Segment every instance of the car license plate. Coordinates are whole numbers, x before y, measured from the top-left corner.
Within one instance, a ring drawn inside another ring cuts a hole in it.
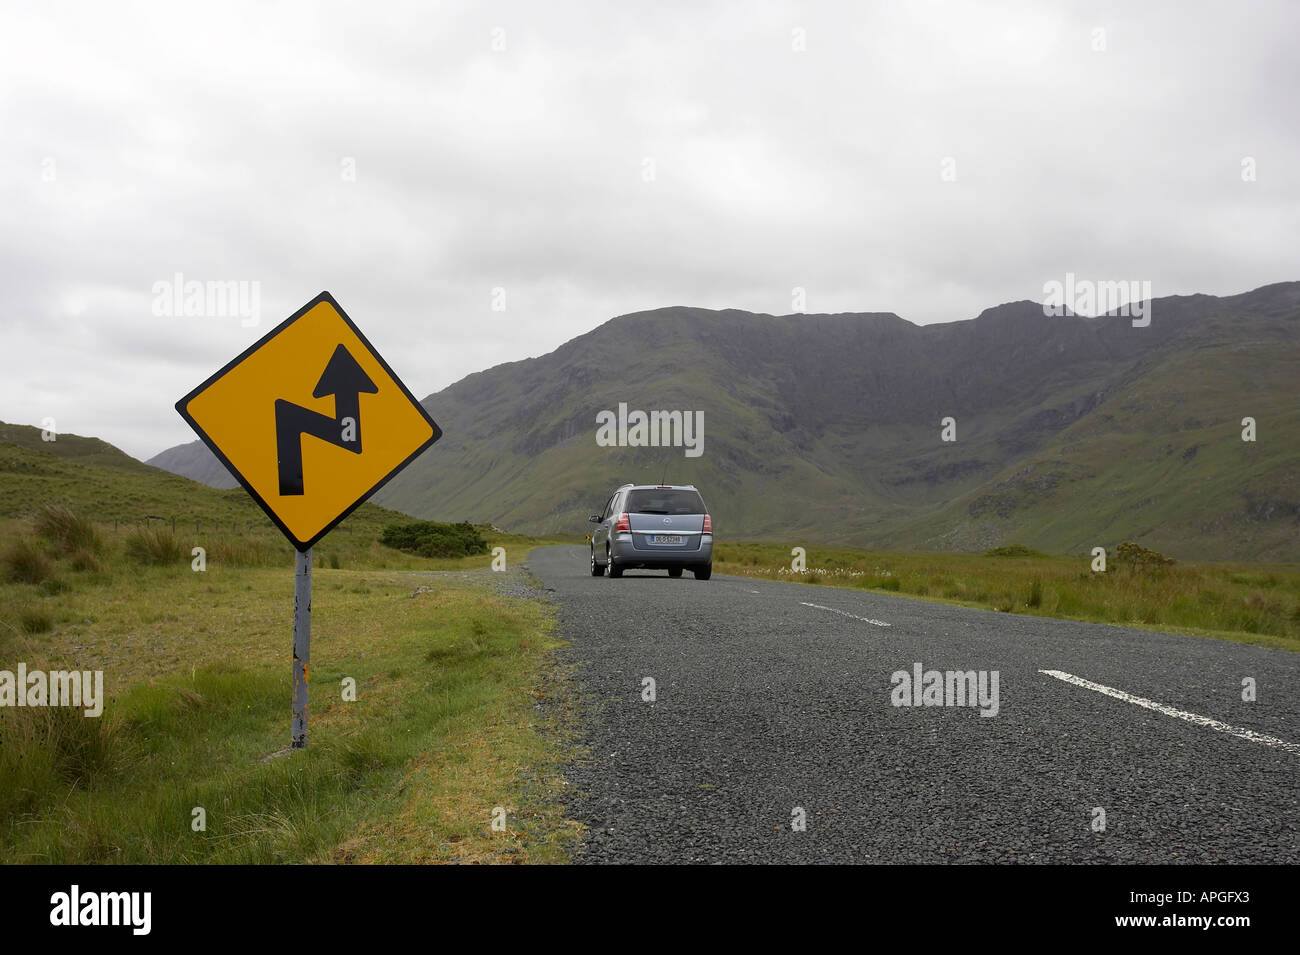
[[[680,535],[651,535],[650,540],[651,544],[675,544],[679,545],[683,543],[683,537]]]

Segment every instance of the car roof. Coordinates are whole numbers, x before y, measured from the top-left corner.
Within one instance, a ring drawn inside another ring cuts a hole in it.
[[[626,484],[616,489],[620,491],[633,489],[637,490],[644,489],[682,489],[699,490],[693,485],[642,485]]]

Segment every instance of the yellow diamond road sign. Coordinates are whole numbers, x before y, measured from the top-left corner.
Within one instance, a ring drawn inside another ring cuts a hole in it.
[[[307,549],[441,436],[442,432],[328,292],[323,292],[177,403],[177,410],[300,551]]]

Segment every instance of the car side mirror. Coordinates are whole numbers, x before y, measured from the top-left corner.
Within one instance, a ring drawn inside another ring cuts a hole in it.
[[[588,521],[594,523],[600,523],[600,515],[589,515]]]

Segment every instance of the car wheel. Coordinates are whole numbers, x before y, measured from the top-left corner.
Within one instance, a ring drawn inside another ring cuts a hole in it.
[[[594,547],[592,547],[591,550],[590,564],[591,576],[596,577],[601,577],[604,573],[604,568],[596,562]]]
[[[683,576],[683,568],[679,567],[673,567],[668,570],[668,575],[673,578],[679,578]]]
[[[700,580],[706,580],[710,579],[712,572],[712,566],[711,563],[694,569],[693,571],[695,579]]]
[[[608,576],[612,578],[621,578],[623,574],[622,568],[617,567],[608,549],[607,550],[607,568]]]

